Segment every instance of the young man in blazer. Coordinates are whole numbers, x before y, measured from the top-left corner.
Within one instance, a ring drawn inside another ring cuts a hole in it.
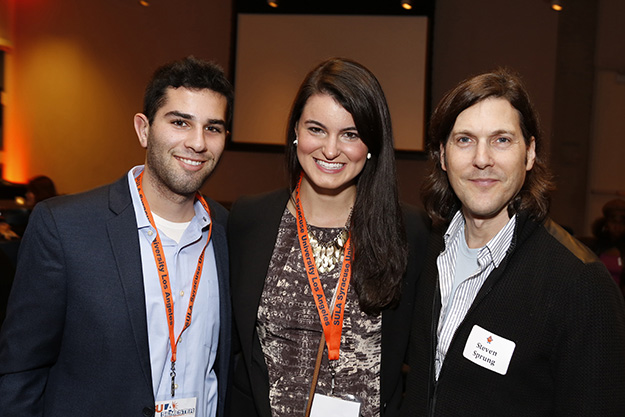
[[[37,205],[25,233],[5,323],[0,334],[0,412],[1,416],[128,416],[177,415],[206,417],[223,416],[229,364],[231,322],[226,235],[227,212],[223,207],[197,192],[217,164],[225,145],[233,95],[232,87],[221,69],[214,64],[189,57],[158,68],[146,90],[143,113],[135,115],[134,122],[140,145],[146,149],[145,165],[135,167],[115,183],[85,193],[50,199]]]

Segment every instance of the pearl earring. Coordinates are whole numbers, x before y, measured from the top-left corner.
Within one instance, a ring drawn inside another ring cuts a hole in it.
[[[293,143],[297,148],[298,144],[298,139],[295,139],[293,142]]]
[[[370,160],[372,156],[371,153],[367,153],[367,160]]]

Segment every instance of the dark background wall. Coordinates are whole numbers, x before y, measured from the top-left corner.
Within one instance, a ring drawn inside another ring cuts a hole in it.
[[[153,69],[161,63],[191,54],[218,61],[229,73],[232,54],[233,6],[230,0],[153,0],[150,7],[141,7],[135,0],[0,0],[0,44],[7,50],[5,108],[4,179],[18,182],[39,174],[50,175],[63,193],[77,192],[115,180],[135,164],[142,163],[144,155],[134,136],[131,117],[141,109],[143,88]],[[603,165],[604,159],[623,154],[622,133],[607,134],[625,111],[618,92],[615,99],[605,92],[620,91],[618,74],[625,74],[625,5],[621,0],[566,0],[563,12],[552,12],[547,1],[438,0],[432,29],[431,106],[449,89],[466,76],[503,65],[521,72],[540,113],[559,189],[554,196],[553,218],[583,234],[603,203],[625,188],[624,164]],[[232,201],[242,194],[257,193],[284,185],[281,153],[226,150],[222,161],[203,191],[221,201]],[[397,166],[402,199],[419,205],[419,188],[429,164],[421,157],[399,157]],[[607,109],[608,117],[598,117],[595,108]],[[607,81],[598,84],[599,74]]]

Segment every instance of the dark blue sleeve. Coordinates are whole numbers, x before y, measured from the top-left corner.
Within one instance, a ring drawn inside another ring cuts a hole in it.
[[[7,417],[17,416],[24,417],[43,415],[44,392],[50,369],[57,360],[64,327],[66,298],[65,269],[62,243],[59,241],[56,226],[50,211],[45,202],[37,205],[30,218],[28,227],[21,243],[16,274],[9,299],[6,318],[0,333],[0,415]]]

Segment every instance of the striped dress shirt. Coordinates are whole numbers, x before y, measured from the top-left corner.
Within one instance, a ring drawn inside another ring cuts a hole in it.
[[[437,258],[440,292],[442,305],[438,324],[435,369],[435,373],[437,381],[446,354],[457,328],[464,319],[476,296],[489,274],[499,265],[505,256],[511,243],[516,222],[515,214],[502,229],[483,247],[479,249],[477,259],[479,268],[466,278],[459,277],[456,281],[456,261],[460,239],[464,238],[465,220],[462,214],[459,210],[452,220],[444,236],[445,248]],[[454,292],[454,281],[460,282]]]

